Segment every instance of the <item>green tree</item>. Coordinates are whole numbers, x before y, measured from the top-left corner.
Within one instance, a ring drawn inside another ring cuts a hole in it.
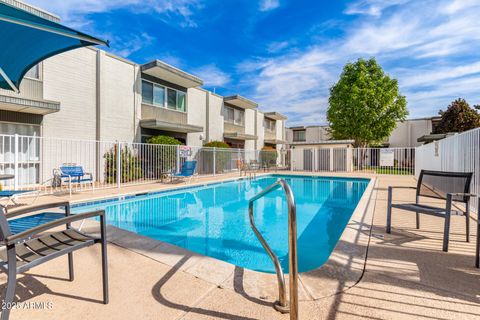
[[[463,99],[459,98],[452,102],[448,107],[446,111],[439,110],[439,114],[442,116],[440,122],[436,125],[434,129],[434,133],[464,132],[472,129],[480,127],[480,115],[478,111],[480,106],[475,106],[472,109],[467,102]]]
[[[408,113],[406,100],[404,96],[400,94],[397,80],[389,77],[382,69],[375,59],[372,58],[368,60],[359,59],[354,63],[347,63],[344,67],[339,81],[330,88],[329,106],[327,112],[327,118],[329,122],[333,139],[353,139],[355,147],[365,147],[373,143],[377,143],[389,137],[397,122],[405,120]]]

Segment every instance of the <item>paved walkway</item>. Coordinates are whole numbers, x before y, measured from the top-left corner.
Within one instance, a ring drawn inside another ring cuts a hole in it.
[[[288,319],[288,315],[282,315],[273,310],[271,304],[275,299],[275,292],[270,290],[263,292],[258,287],[272,288],[272,283],[244,281],[249,272],[235,267],[228,275],[206,264],[201,265],[193,263],[194,255],[180,255],[171,251],[171,265],[159,262],[134,249],[138,242],[126,238],[123,246],[109,244],[110,304],[106,305],[101,304],[100,248],[95,247],[79,251],[75,255],[76,279],[69,283],[66,256],[33,269],[19,280],[17,291],[20,302],[39,304],[43,302],[52,303],[51,308],[40,310],[33,308],[31,304],[23,304],[11,312],[11,319],[242,319]],[[464,217],[452,217],[452,235],[449,254],[441,251],[443,220],[433,217],[422,217],[420,230],[415,229],[414,214],[393,210],[393,234],[385,235],[386,189],[387,185],[414,185],[413,177],[379,176],[374,202],[375,207],[372,232],[364,276],[359,283],[350,288],[343,288],[341,281],[337,285],[344,293],[313,301],[301,300],[299,319],[480,319],[480,271],[474,268],[474,243],[464,242]],[[414,199],[413,193],[397,193],[396,200],[403,201]],[[80,200],[90,196],[86,193],[72,196],[73,200]],[[212,274],[212,278],[219,281],[208,281],[201,275],[206,272]],[[4,289],[6,278],[4,274],[0,274],[0,289]],[[100,191],[103,197],[116,191]],[[476,229],[472,228],[473,240]],[[39,202],[53,200],[45,198]],[[65,197],[54,197],[58,200]]]

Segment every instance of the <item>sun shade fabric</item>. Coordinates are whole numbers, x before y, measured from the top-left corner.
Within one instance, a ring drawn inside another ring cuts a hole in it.
[[[19,88],[21,82],[27,71],[40,62],[50,57],[63,52],[82,47],[93,45],[108,45],[108,42],[98,39],[64,26],[55,22],[45,19],[7,4],[0,2],[0,67],[16,88]],[[0,88],[11,90],[15,90],[4,77],[0,75]]]

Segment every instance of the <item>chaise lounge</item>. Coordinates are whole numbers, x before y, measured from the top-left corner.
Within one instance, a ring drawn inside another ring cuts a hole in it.
[[[196,169],[197,162],[196,160],[192,160],[190,161],[185,161],[183,164],[179,173],[174,173],[171,175],[172,181],[173,183],[174,178],[179,179],[183,179],[186,183],[188,178],[189,182],[190,182],[193,177],[194,177]]]

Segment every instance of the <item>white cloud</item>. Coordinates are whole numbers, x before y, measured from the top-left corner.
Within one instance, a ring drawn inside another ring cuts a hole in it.
[[[200,77],[204,82],[206,87],[223,87],[231,81],[229,75],[224,72],[214,65],[210,64],[211,65],[206,65],[199,68],[195,69],[193,73]]]
[[[202,7],[199,0],[29,0],[28,2],[60,16],[63,21],[74,27],[82,27],[92,22],[85,15],[110,11],[124,8],[130,10],[135,13],[156,13],[160,16],[168,17],[170,15],[182,18],[177,21],[179,26],[186,27],[197,26],[193,20],[193,16],[196,10]]]
[[[368,15],[377,16],[381,15],[382,11],[390,7],[407,3],[407,2],[411,0],[360,0],[362,1],[351,2],[347,7],[344,13],[353,15],[354,14]]]
[[[202,7],[201,0],[47,0],[29,0],[30,3],[60,16],[62,23],[74,28],[78,28],[110,41],[111,45],[111,51],[118,55],[127,58],[133,53],[153,43],[155,39],[146,33],[133,30],[129,33],[119,34],[114,34],[104,30],[95,30],[94,22],[91,18],[91,14],[110,12],[115,10],[124,9],[128,9],[133,14],[153,13],[158,19],[167,21],[181,27],[195,27],[196,25],[193,19],[194,13]]]
[[[149,45],[153,43],[154,38],[145,33],[139,34],[131,34],[127,36],[123,36],[113,35],[110,36],[106,35],[106,38],[111,39],[112,45],[110,51],[120,56],[125,58],[129,57],[132,53],[136,52]]]
[[[370,1],[356,1],[349,7],[348,14],[364,12],[344,29],[343,36],[326,43],[313,45],[300,52],[295,52],[272,58],[262,57],[245,61],[238,66],[238,70],[247,74],[243,76],[243,84],[251,84],[253,88],[253,97],[261,104],[263,109],[275,109],[288,115],[290,119],[288,124],[313,124],[319,119],[323,119],[328,104],[329,88],[338,78],[344,64],[360,57],[368,58],[374,56],[389,74],[399,79],[400,89],[409,102],[410,116],[414,117],[436,114],[439,109],[446,106],[454,99],[460,96],[464,97],[473,104],[480,102],[480,63],[477,62],[480,49],[480,1],[450,1],[446,0],[434,1]],[[392,4],[397,5],[387,11]]]
[[[270,43],[267,47],[267,51],[271,53],[276,53],[283,50],[284,49],[286,48],[291,44],[287,41],[282,41],[278,42],[274,42]]]
[[[261,0],[260,5],[260,11],[268,11],[273,10],[279,7],[280,5],[280,1],[278,0]]]

